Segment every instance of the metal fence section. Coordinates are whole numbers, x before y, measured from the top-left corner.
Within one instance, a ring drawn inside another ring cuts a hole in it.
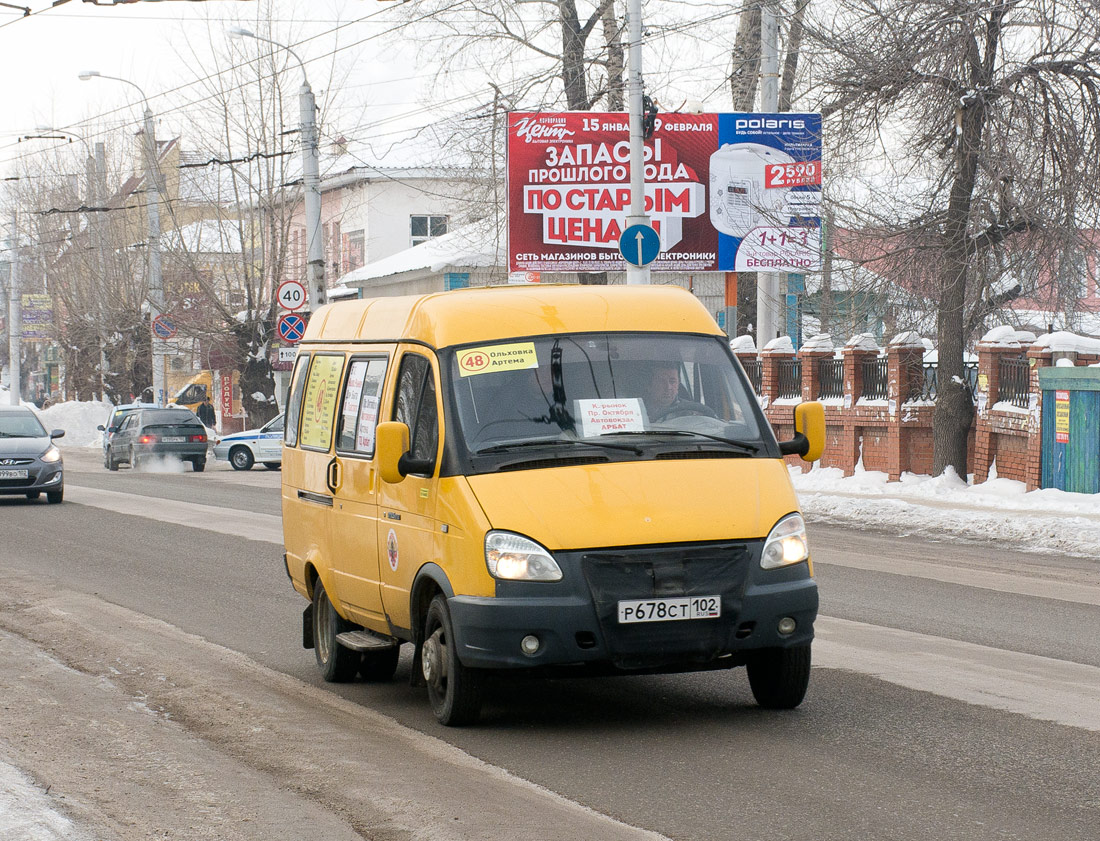
[[[753,390],[756,395],[762,394],[762,381],[763,365],[761,359],[757,358],[748,360],[741,360],[741,363],[750,381]]]
[[[842,359],[819,359],[818,364],[818,377],[819,387],[816,399],[843,398],[844,394],[844,364]]]
[[[801,397],[801,359],[783,359],[778,362],[778,385],[777,398],[790,398]]]
[[[1018,357],[1002,357],[999,361],[999,386],[997,401],[1006,401],[1017,407],[1025,408],[1029,407],[1030,393],[1030,367],[1025,356]]]
[[[871,399],[886,399],[888,393],[887,389],[888,377],[888,360],[885,356],[879,358],[869,359],[862,361],[862,390],[861,397]]]
[[[934,363],[923,363],[923,377],[913,377],[911,390],[906,402],[918,400],[932,401],[936,400],[938,392],[938,364]],[[978,362],[964,362],[964,380],[972,400],[975,400],[978,374]]]

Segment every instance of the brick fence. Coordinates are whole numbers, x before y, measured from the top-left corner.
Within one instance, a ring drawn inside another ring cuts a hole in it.
[[[891,482],[898,480],[903,472],[931,475],[933,462],[932,425],[937,367],[924,361],[926,349],[919,337],[910,333],[895,337],[884,350],[866,336],[853,337],[842,349],[833,348],[825,336],[812,340],[796,354],[788,340],[777,340],[758,353],[745,338],[733,342],[734,352],[756,383],[760,402],[780,441],[793,436],[793,407],[803,401],[818,400],[825,405],[827,441],[821,465],[840,468],[850,476],[861,462],[864,469],[885,472]],[[1100,362],[1100,352],[1051,351],[1049,343],[1005,327],[990,331],[977,346],[977,366],[969,365],[968,378],[976,409],[968,446],[969,470],[977,483],[987,481],[995,464],[996,476],[1023,481],[1029,490],[1039,487],[1041,474],[1040,425],[1042,398],[1038,382],[1038,368],[1052,365],[1059,358],[1070,358],[1077,366]],[[793,455],[788,461],[808,470],[809,466]]]

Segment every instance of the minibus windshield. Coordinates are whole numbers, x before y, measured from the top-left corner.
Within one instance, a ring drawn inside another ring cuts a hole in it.
[[[458,428],[472,456],[546,444],[576,447],[578,443],[641,453],[648,443],[673,444],[706,441],[750,456],[762,450],[762,443],[755,398],[721,338],[692,335],[631,333],[585,334],[539,337],[455,348],[450,361],[450,379],[457,409]]]

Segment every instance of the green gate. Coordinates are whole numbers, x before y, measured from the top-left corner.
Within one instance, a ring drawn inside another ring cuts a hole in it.
[[[1100,367],[1051,367],[1038,370],[1042,395],[1042,466],[1041,487],[1083,493],[1100,493]]]

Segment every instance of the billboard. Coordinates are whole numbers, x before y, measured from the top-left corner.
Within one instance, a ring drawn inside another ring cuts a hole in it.
[[[651,267],[654,271],[812,271],[820,268],[821,118],[815,113],[660,114],[644,150],[646,212],[661,238],[661,252]],[[622,270],[627,266],[618,253],[618,241],[630,210],[628,116],[624,113],[576,112],[513,112],[508,121],[509,271],[565,272]]]
[[[54,337],[53,312],[53,302],[51,296],[47,294],[23,294],[21,298],[22,316],[22,337],[24,341],[37,341],[48,340]]]

